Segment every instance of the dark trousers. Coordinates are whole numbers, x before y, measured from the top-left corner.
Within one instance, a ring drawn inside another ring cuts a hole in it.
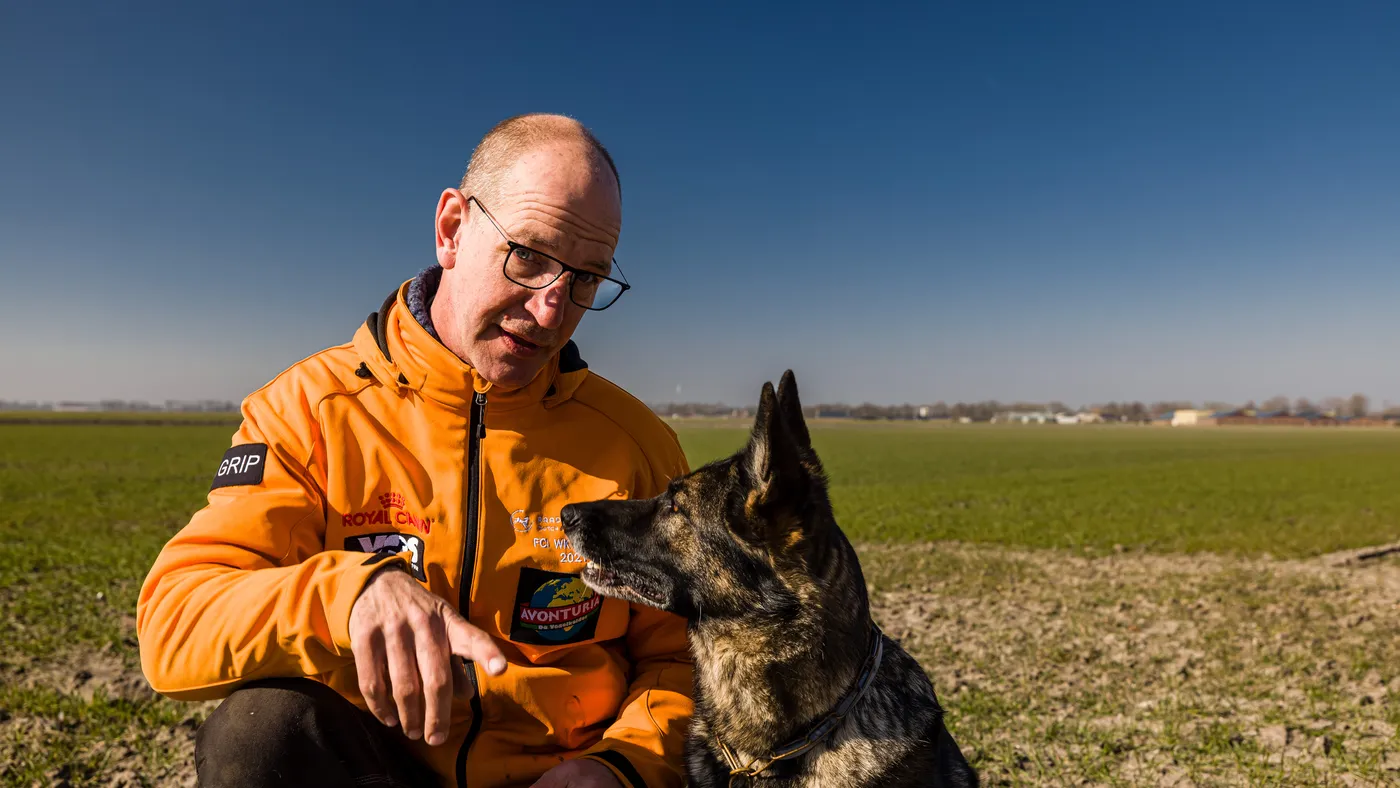
[[[325,685],[308,679],[290,678],[253,682],[235,691],[212,713],[197,733],[195,752],[198,785],[206,788],[282,786],[325,788],[344,786],[390,786],[401,788],[438,785],[436,776],[409,753],[398,730],[388,728]]]

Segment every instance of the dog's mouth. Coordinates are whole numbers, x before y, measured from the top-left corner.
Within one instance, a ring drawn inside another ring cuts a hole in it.
[[[604,566],[596,561],[588,560],[582,573],[583,582],[600,594],[619,598],[663,609],[669,606],[669,595],[664,592],[661,584],[638,572]]]
[[[613,570],[605,568],[591,559],[587,563],[583,572],[583,577],[586,582],[602,586],[611,586],[616,584],[616,574]]]

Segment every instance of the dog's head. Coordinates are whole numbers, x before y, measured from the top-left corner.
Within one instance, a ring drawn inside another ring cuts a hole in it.
[[[784,373],[777,392],[765,382],[749,444],[731,457],[707,465],[671,483],[666,492],[652,499],[631,501],[610,500],[566,506],[561,513],[565,531],[575,549],[589,561],[582,578],[598,592],[668,610],[691,619],[730,617],[756,612],[783,612],[773,607],[799,604],[800,577],[807,575],[834,526],[823,472],[811,444],[791,370]]]

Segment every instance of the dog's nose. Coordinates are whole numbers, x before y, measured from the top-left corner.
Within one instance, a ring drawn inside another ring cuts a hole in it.
[[[577,527],[583,523],[585,513],[581,505],[575,504],[568,504],[561,509],[561,518],[564,525]]]

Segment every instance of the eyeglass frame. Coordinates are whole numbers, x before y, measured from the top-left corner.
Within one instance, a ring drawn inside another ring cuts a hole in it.
[[[572,303],[590,311],[603,311],[614,305],[631,288],[615,257],[611,258],[611,263],[618,273],[624,276],[624,280],[620,281],[596,272],[571,266],[555,257],[513,240],[484,205],[474,194],[465,198],[467,202],[474,202],[491,224],[506,241],[508,250],[502,264],[502,273],[508,281],[526,289],[541,290],[552,286],[566,274],[572,274],[569,285],[569,298]],[[511,277],[506,271],[511,256],[515,254],[517,249],[522,249],[558,264],[561,270],[558,275],[547,284],[536,286],[524,284]],[[592,307],[580,303],[573,292],[579,274],[589,275],[612,282],[621,288],[617,295],[604,307]]]

